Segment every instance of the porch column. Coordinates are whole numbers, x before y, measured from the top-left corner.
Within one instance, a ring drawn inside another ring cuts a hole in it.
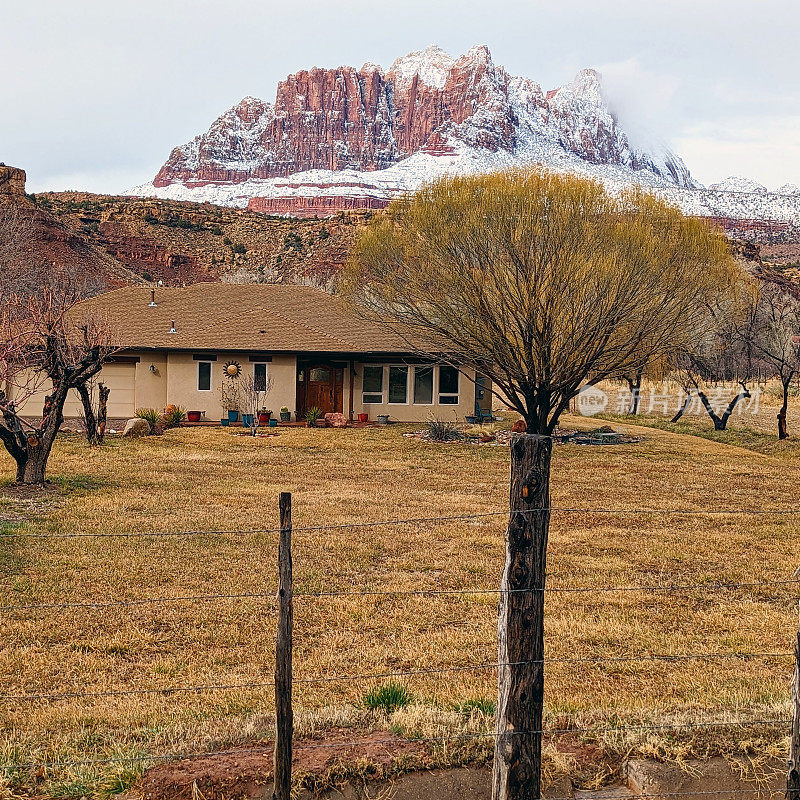
[[[348,396],[349,420],[353,422],[354,404],[354,380],[355,372],[353,359],[349,360],[349,379]]]

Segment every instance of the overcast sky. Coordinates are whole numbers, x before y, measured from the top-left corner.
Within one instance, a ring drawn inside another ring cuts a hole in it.
[[[29,191],[70,188],[113,193],[151,179],[171,149],[207,129],[214,118],[248,94],[273,101],[277,82],[293,71],[314,66],[360,65],[368,60],[387,67],[396,56],[436,43],[455,56],[475,44],[488,44],[496,63],[538,82],[546,90],[570,80],[581,67],[596,67],[606,75],[609,93],[625,116],[664,140],[684,159],[694,176],[707,185],[731,175],[745,175],[774,188],[787,182],[800,184],[800,4],[799,0],[568,0],[516,2],[509,0],[282,0],[0,0],[0,109],[0,160],[27,169]]]

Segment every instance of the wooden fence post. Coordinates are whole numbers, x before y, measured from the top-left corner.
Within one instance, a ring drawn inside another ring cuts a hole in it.
[[[795,644],[795,653],[796,657],[792,683],[792,697],[793,709],[788,768],[786,800],[800,800],[800,629],[799,627]]]
[[[273,800],[290,800],[291,785],[293,720],[292,701],[292,647],[293,625],[293,588],[291,542],[292,524],[291,505],[292,493],[282,492],[279,499],[280,515],[280,534],[278,550],[279,578],[279,615],[276,645],[275,683],[276,731],[274,755],[274,787]]]
[[[538,800],[541,796],[541,761],[544,685],[544,599],[546,556],[549,522],[549,479],[552,444],[551,437],[522,434],[513,436],[511,442],[511,467],[510,514],[506,545],[506,559],[502,578],[498,617],[498,663],[498,688],[497,721],[492,790],[493,800]]]

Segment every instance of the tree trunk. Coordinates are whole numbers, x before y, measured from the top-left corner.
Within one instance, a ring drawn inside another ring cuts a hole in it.
[[[546,556],[549,525],[549,478],[553,439],[543,436],[522,434],[511,437],[511,462],[510,516],[506,540],[506,558],[502,578],[498,617],[498,686],[497,725],[493,772],[493,800],[527,800],[541,797],[541,762],[544,679],[544,599]]]
[[[90,445],[101,445],[104,440],[107,418],[107,405],[110,389],[100,382],[98,386],[98,409],[96,414],[93,406],[91,394],[88,384],[84,383],[76,387],[82,403],[87,440]]]
[[[782,440],[789,438],[787,424],[787,417],[789,393],[789,388],[793,375],[782,379],[783,395],[782,405],[777,416],[778,424],[778,429],[779,439]]]
[[[107,425],[107,416],[108,400],[110,393],[110,388],[101,383],[98,386],[98,406],[97,427],[98,443],[101,444],[103,443]]]
[[[631,399],[628,411],[628,415],[636,415],[639,413],[641,392],[641,389],[643,370],[638,370],[634,378],[626,378],[631,394]]]
[[[736,406],[741,399],[750,398],[751,394],[744,384],[742,384],[742,391],[732,398],[722,416],[717,415],[710,403],[706,395],[702,390],[698,389],[698,394],[706,410],[714,424],[714,429],[718,431],[726,431],[727,423]]]
[[[691,390],[686,390],[686,397],[683,404],[675,415],[670,421],[672,423],[677,423],[680,419],[688,409],[691,403]]]

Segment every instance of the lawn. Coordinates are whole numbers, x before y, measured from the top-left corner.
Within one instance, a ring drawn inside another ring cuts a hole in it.
[[[328,723],[388,726],[406,734],[440,735],[447,730],[490,727],[496,676],[490,668],[398,677],[414,703],[390,716],[364,710],[365,697],[384,680],[302,682],[317,678],[457,667],[496,662],[496,594],[306,597],[310,593],[489,588],[498,585],[503,556],[503,517],[304,531],[303,527],[501,511],[508,502],[508,451],[504,447],[429,443],[403,436],[408,426],[387,429],[339,430],[282,429],[276,437],[251,439],[220,429],[182,429],[144,440],[115,440],[96,450],[74,435],[59,438],[50,469],[58,490],[31,507],[41,517],[25,522],[16,498],[0,496],[0,519],[7,519],[6,531],[51,534],[226,530],[212,537],[0,538],[1,605],[132,601],[144,598],[255,594],[264,595],[92,608],[4,610],[0,618],[0,678],[7,694],[78,693],[258,683],[256,688],[4,702],[0,754],[12,786],[29,787],[36,777],[20,763],[199,751],[269,737],[275,621],[277,494],[294,492],[295,697],[299,730],[309,733]],[[644,439],[636,445],[555,446],[552,489],[554,511],[549,551],[550,587],[601,587],[789,580],[797,567],[798,516],[610,514],[587,509],[796,509],[800,446],[791,441],[770,452],[672,431],[629,426]],[[796,585],[764,587],[548,594],[547,623],[547,725],[558,728],[786,717],[797,618]],[[602,750],[675,757],[714,752],[779,752],[784,736],[766,729],[734,728],[708,737],[702,729],[679,736],[664,731],[586,736]],[[47,770],[38,777],[48,794],[114,793],[128,785],[144,766],[137,762]],[[579,663],[559,659],[740,652],[779,653],[780,657]],[[597,425],[589,419],[566,418],[564,428]]]

